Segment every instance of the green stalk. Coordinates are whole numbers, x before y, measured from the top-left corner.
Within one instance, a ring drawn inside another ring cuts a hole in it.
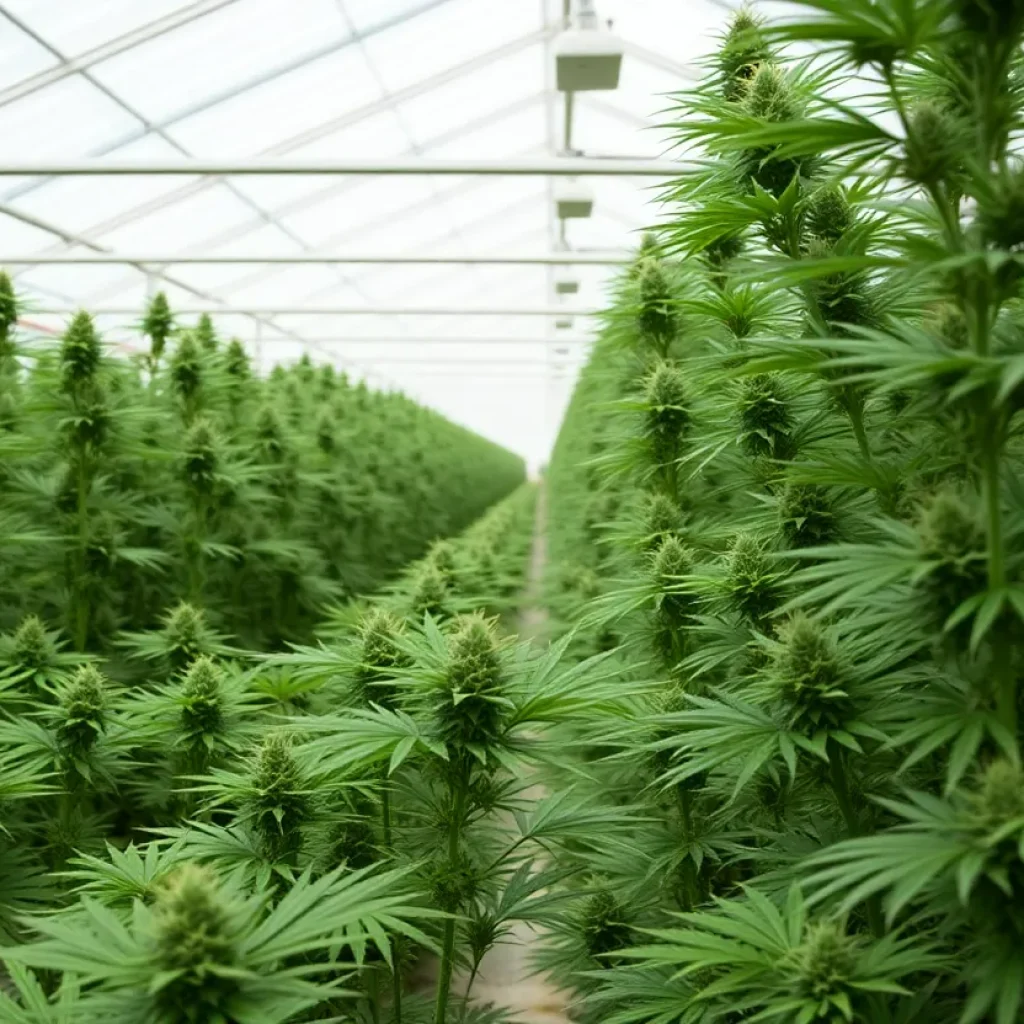
[[[453,916],[445,922],[442,946],[442,952],[435,1005],[434,1024],[445,1024],[454,962],[456,930],[457,921]],[[453,795],[452,816],[449,824],[448,847],[448,859],[451,864],[457,859],[465,794],[465,780],[460,777],[455,783]]]
[[[86,552],[88,541],[88,480],[84,453],[79,453],[77,484],[78,549],[76,558],[77,574],[72,590],[75,596],[75,648],[79,651],[85,650],[88,637],[89,611],[84,588],[86,564]]]
[[[393,1010],[394,1024],[402,1024],[402,1002],[403,996],[401,970],[401,937],[396,935],[393,939],[392,964]],[[385,768],[381,796],[381,810],[383,838],[385,849],[390,856],[393,851],[392,812],[390,787]]]

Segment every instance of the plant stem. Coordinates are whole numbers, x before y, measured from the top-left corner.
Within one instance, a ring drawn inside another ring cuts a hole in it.
[[[401,969],[401,937],[397,935],[393,938],[392,959],[393,1014],[394,1024],[402,1024],[402,1001],[403,997]],[[383,841],[389,857],[393,851],[392,814],[390,785],[385,767],[381,795],[381,806]]]
[[[88,543],[88,477],[84,454],[79,452],[77,484],[78,551],[76,559],[77,577],[71,589],[75,596],[75,617],[74,634],[76,651],[84,651],[88,640],[89,611],[85,591],[86,565],[86,551]]]
[[[442,946],[442,952],[435,1005],[434,1024],[445,1024],[454,960],[456,929],[457,921],[453,915],[445,923]],[[460,777],[453,786],[452,816],[449,823],[448,846],[447,852],[449,864],[453,864],[457,860],[465,793],[465,779]]]

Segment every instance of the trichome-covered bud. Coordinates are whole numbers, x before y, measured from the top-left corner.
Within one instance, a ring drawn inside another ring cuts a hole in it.
[[[663,465],[673,462],[681,455],[683,442],[688,434],[692,423],[688,393],[684,371],[673,363],[666,361],[658,364],[643,382],[643,397],[645,408],[645,429],[656,464]]]
[[[664,356],[679,333],[679,314],[673,292],[664,265],[652,255],[639,264],[637,277],[639,289],[637,324],[641,342],[650,346]]]
[[[752,457],[787,459],[793,456],[792,434],[793,420],[789,410],[790,398],[781,375],[768,373],[744,377],[740,382],[736,405],[741,427],[741,443],[745,452]]]
[[[485,749],[499,738],[505,707],[502,695],[504,672],[499,643],[492,623],[479,614],[461,616],[454,621],[447,639],[447,657],[443,690],[439,693],[435,711],[436,724],[442,740],[460,754],[474,749],[478,752]]]
[[[222,729],[224,717],[222,688],[223,672],[213,659],[205,655],[199,655],[189,666],[181,682],[180,713],[181,727],[191,746],[212,751],[216,736]]]
[[[643,546],[649,550],[657,548],[668,536],[680,534],[683,527],[683,519],[681,511],[677,503],[667,496],[659,492],[644,494],[640,509],[640,518]]]
[[[161,291],[156,293],[151,299],[142,321],[142,332],[150,338],[151,347],[150,354],[153,361],[159,360],[163,353],[168,339],[175,328],[174,318],[165,294]]]
[[[740,534],[735,540],[726,558],[726,570],[724,584],[727,597],[733,608],[756,625],[762,624],[778,605],[781,597],[780,574],[764,545],[750,534]]]
[[[813,294],[822,318],[836,333],[842,334],[848,326],[870,326],[876,319],[875,305],[865,274],[854,271],[838,270],[815,277],[811,283]],[[832,248],[819,238],[811,238],[807,245],[807,255],[812,259],[826,259],[832,255]]]
[[[182,472],[186,484],[198,493],[210,494],[214,490],[220,462],[220,443],[211,423],[206,418],[199,418],[189,428],[185,435],[182,454]]]
[[[764,33],[761,20],[757,18],[746,8],[735,13],[722,46],[716,58],[722,85],[722,92],[725,99],[734,102],[742,99],[752,79],[763,64],[772,60],[773,55]]]
[[[92,665],[82,665],[61,689],[58,696],[59,718],[57,737],[60,747],[69,758],[75,759],[85,756],[92,747],[104,728],[106,712],[106,681],[101,673]]]
[[[352,870],[358,870],[372,865],[378,858],[378,851],[374,831],[363,817],[347,817],[333,824],[327,836],[327,868],[331,869],[342,863]]]
[[[218,346],[218,339],[209,313],[202,313],[199,318],[195,330],[195,337],[199,346],[203,351],[210,352],[214,352]]]
[[[743,107],[746,113],[766,123],[781,123],[796,119],[802,112],[791,82],[783,69],[772,63],[759,64],[749,83],[743,97]],[[774,147],[758,147],[741,152],[743,174],[773,195],[781,195],[801,169],[801,160],[776,157]]]
[[[859,949],[858,940],[846,934],[839,922],[827,921],[808,926],[803,942],[790,953],[784,965],[795,975],[795,991],[812,1005],[827,1006],[848,1006],[862,1003],[862,989],[859,984],[858,959]],[[828,1019],[836,1021],[854,1019],[838,1012]],[[818,1020],[827,1019],[819,1013]]]
[[[674,625],[684,623],[693,610],[693,597],[682,590],[685,584],[685,578],[693,572],[693,556],[678,537],[667,535],[650,556],[650,578],[659,590],[657,604],[660,615]]]
[[[921,102],[911,110],[908,119],[908,133],[904,143],[902,173],[910,181],[923,186],[933,186],[958,176],[961,169],[964,149],[964,129],[961,121],[947,109],[932,101]]]
[[[925,327],[949,348],[961,351],[969,346],[969,330],[966,318],[960,307],[951,302],[940,302],[925,317]]]
[[[471,861],[463,855],[459,855],[455,858],[436,862],[429,874],[429,883],[433,902],[438,909],[448,913],[456,913],[471,903],[481,888],[481,878]]]
[[[840,185],[827,185],[819,188],[809,197],[805,217],[805,225],[809,234],[831,245],[839,241],[852,224],[853,220],[852,211],[845,190]]]
[[[421,616],[428,614],[437,617],[444,615],[447,609],[447,603],[449,596],[449,588],[448,579],[444,572],[430,562],[424,562],[417,567],[411,578],[408,599],[410,610],[414,615]]]
[[[365,700],[386,705],[394,698],[394,688],[386,684],[394,673],[408,664],[408,658],[397,642],[404,631],[403,621],[384,608],[373,606],[365,613],[359,625],[358,636],[359,663],[355,675]]]
[[[915,584],[923,599],[922,605],[940,628],[954,611],[966,600],[984,591],[987,585],[986,552],[986,537],[978,513],[960,497],[951,491],[943,490],[934,495],[923,507],[917,526],[921,557],[930,565],[930,571]]]
[[[1013,822],[1024,823],[1024,768],[1006,759],[997,759],[988,764],[983,771],[978,787],[971,797],[971,805],[981,827],[987,831],[998,831]]]
[[[203,612],[187,602],[181,602],[165,616],[162,631],[163,645],[174,671],[183,670],[208,648],[209,633]]]
[[[290,737],[279,733],[272,733],[263,740],[258,749],[251,768],[252,795],[249,810],[254,828],[271,859],[287,858],[299,850],[303,840],[302,828],[309,819],[311,810],[310,792],[294,754]]]
[[[742,253],[745,244],[742,236],[734,234],[727,234],[719,237],[710,242],[701,252],[701,256],[711,273],[713,280],[720,284],[723,280],[723,273],[730,262]]]
[[[56,652],[56,645],[39,617],[33,614],[25,617],[13,635],[11,646],[11,657],[16,667],[37,671],[44,668],[50,664]]]
[[[208,868],[187,863],[177,870],[158,893],[153,905],[152,936],[155,967],[163,982],[156,990],[156,999],[165,1015],[160,1018],[179,1024],[194,1021],[224,1019],[224,1003],[238,987],[239,932],[234,909],[222,893],[215,874]]]
[[[613,962],[611,955],[629,947],[633,941],[633,931],[624,908],[610,891],[602,890],[593,894],[586,899],[579,913],[578,926],[583,945],[589,955],[598,960],[602,966],[611,966]]]
[[[265,459],[271,462],[281,462],[287,453],[287,442],[284,427],[276,410],[272,405],[264,404],[259,410],[256,417],[255,432],[259,447]]]
[[[170,376],[175,392],[186,402],[192,400],[198,393],[202,385],[203,369],[201,353],[193,331],[183,331],[170,363]]]
[[[251,376],[251,370],[249,358],[241,341],[236,338],[232,338],[225,351],[224,360],[224,368],[229,377],[237,381],[248,380]]]
[[[774,690],[784,706],[790,726],[812,734],[824,728],[841,726],[849,711],[850,699],[844,688],[846,673],[832,638],[820,624],[803,615],[797,615],[778,627],[779,641],[771,663],[770,674]]]
[[[836,500],[828,488],[818,484],[806,483],[788,483],[779,499],[779,519],[782,535],[786,543],[793,548],[818,547],[835,541],[838,535],[838,525]]]
[[[60,359],[63,382],[65,389],[73,389],[93,380],[100,366],[102,355],[101,343],[91,316],[85,312],[78,312],[62,337]]]

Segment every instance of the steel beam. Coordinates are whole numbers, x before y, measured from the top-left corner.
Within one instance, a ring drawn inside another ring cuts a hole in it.
[[[229,160],[190,158],[155,160],[135,160],[100,158],[77,160],[9,160],[0,165],[0,176],[121,176],[126,175],[171,176],[328,175],[397,176],[438,175],[547,176],[673,177],[691,169],[691,165],[673,160],[629,158],[569,157],[522,159],[436,159],[432,158],[336,159],[288,159],[271,157]]]
[[[651,50],[627,39],[622,39],[625,53],[630,54],[641,62],[676,75],[687,81],[699,81],[705,76],[705,72],[695,64],[684,64],[656,51]]]
[[[140,265],[148,267],[197,264],[209,265],[282,265],[303,264],[430,265],[434,264],[539,266],[562,265],[582,265],[615,266],[628,263],[632,257],[629,252],[571,251],[521,255],[441,253],[419,254],[389,253],[323,253],[313,251],[300,253],[257,255],[250,254],[96,253],[69,253],[21,255],[0,255],[0,266],[85,265]]]
[[[58,66],[47,69],[22,80],[0,91],[0,108],[7,105],[74,74],[81,73],[100,63],[234,3],[239,0],[201,0],[139,27],[69,59]],[[14,21],[4,8],[0,8],[3,14]]]

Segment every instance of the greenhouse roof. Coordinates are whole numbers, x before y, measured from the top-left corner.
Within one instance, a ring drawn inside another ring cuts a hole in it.
[[[555,307],[590,310],[601,305],[616,267],[594,261],[563,272],[549,262],[471,265],[428,263],[117,264],[96,259],[101,254],[296,256],[325,253],[534,257],[561,250],[621,254],[656,217],[657,178],[610,175],[585,179],[593,200],[593,216],[558,223],[552,176],[459,174],[13,176],[0,180],[0,258],[92,255],[91,262],[11,265],[26,303],[25,322],[42,330],[60,329],[63,309],[112,310],[97,319],[109,340],[137,345],[136,322],[148,293],[161,288],[178,309],[230,309],[215,319],[221,334],[239,336],[264,363],[295,360],[304,350],[383,387],[398,388],[539,462],[545,457],[588,341],[588,317],[575,316],[570,327],[556,327]],[[636,160],[669,156],[665,133],[657,129],[666,94],[685,86],[725,15],[715,0],[596,0],[597,13],[622,40],[624,53],[618,89],[573,94],[570,147],[565,139],[566,95],[556,90],[552,40],[566,27],[560,0],[5,0],[0,5],[0,130],[11,162],[38,164],[99,158],[156,163],[193,158],[225,162],[262,158],[306,161],[427,159],[454,162],[527,160],[575,154]],[[557,277],[578,281],[576,293],[555,288]],[[404,316],[373,311],[415,309]]]

